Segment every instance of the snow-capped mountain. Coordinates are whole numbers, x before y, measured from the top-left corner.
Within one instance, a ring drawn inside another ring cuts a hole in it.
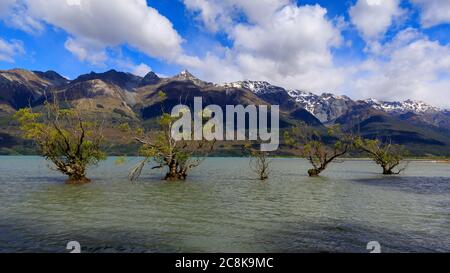
[[[373,108],[387,112],[391,112],[404,113],[411,112],[419,114],[429,112],[438,112],[442,111],[441,109],[427,104],[425,102],[419,101],[407,100],[400,102],[396,101],[392,102],[383,101],[379,101],[375,99],[368,99],[363,101],[374,107]]]
[[[282,87],[276,86],[264,81],[248,81],[241,81],[217,85],[226,88],[241,88],[249,90],[265,100],[269,99],[280,98],[284,101],[288,98],[294,102],[299,106],[312,114],[323,123],[332,123],[337,119],[353,109],[356,106],[364,107],[365,105],[376,110],[382,111],[390,115],[398,115],[410,113],[420,116],[428,123],[435,124],[434,120],[437,114],[441,116],[445,114],[443,110],[420,101],[407,100],[400,102],[379,101],[375,99],[360,100],[356,101],[346,96],[342,96],[326,93],[319,95],[309,92],[296,89],[292,90],[286,89]]]
[[[322,122],[326,123],[334,120],[349,110],[349,108],[356,103],[347,96],[340,96],[329,93],[324,93],[321,95],[317,95],[312,93],[299,90],[287,90],[288,94],[301,106],[318,118]]]
[[[292,90],[288,92],[296,101],[298,103],[318,118],[322,122],[326,123],[334,120],[349,110],[355,103],[353,100],[346,96],[342,96],[334,95],[330,93],[324,93],[321,95],[316,95],[312,93],[308,92],[300,91]]]
[[[317,103],[320,99],[321,98],[317,95],[310,92],[303,91],[299,90],[287,90],[288,94],[298,103],[302,105],[305,109],[311,113],[314,113]]]
[[[301,122],[322,131],[326,125],[337,124],[352,131],[355,127],[363,137],[385,136],[400,144],[404,144],[415,149],[416,154],[450,154],[450,111],[444,110],[416,101],[393,102],[377,101],[373,99],[363,100],[353,100],[346,96],[340,96],[329,93],[317,94],[300,90],[290,90],[262,81],[245,81],[223,84],[216,84],[203,81],[186,71],[172,77],[161,78],[151,71],[144,78],[128,73],[112,70],[101,73],[92,73],[81,75],[73,80],[66,79],[55,72],[40,72],[15,69],[17,70],[0,71],[0,120],[11,120],[13,114],[21,108],[31,105],[37,109],[46,101],[43,95],[49,90],[54,90],[56,96],[60,96],[77,107],[82,107],[83,111],[93,116],[99,113],[107,117],[107,123],[111,125],[118,121],[132,122],[150,121],[161,114],[161,103],[157,91],[163,91],[167,97],[164,107],[169,109],[179,103],[181,97],[188,104],[194,102],[194,97],[200,94],[209,104],[226,105],[280,105],[280,127],[287,128]],[[18,131],[15,123],[11,123],[5,128],[0,128],[0,136]],[[0,153],[5,144],[0,139]]]
[[[229,83],[226,83],[218,85],[219,86],[226,88],[240,88],[247,89],[258,95],[272,93],[276,93],[282,91],[286,91],[284,88],[276,86],[264,81],[251,81],[247,80],[245,81],[241,81]]]
[[[174,76],[174,78],[176,78],[184,80],[197,80],[197,78],[188,71],[187,70],[183,70],[183,71],[178,74],[179,75]]]
[[[250,81],[242,81],[223,84],[220,86],[227,88],[242,88],[247,89],[259,96],[267,96],[269,94],[286,94],[296,102],[300,106],[312,114],[322,122],[328,122],[335,119],[347,111],[354,102],[349,98],[345,96],[337,96],[329,93],[325,93],[321,95],[317,95],[309,92],[298,90],[288,90],[278,86],[275,86],[267,82],[261,81]]]
[[[407,100],[402,102],[397,102],[379,101],[375,99],[369,99],[360,101],[356,101],[346,96],[342,96],[326,93],[319,95],[309,92],[296,89],[291,90],[276,86],[264,81],[251,81],[248,80],[222,84],[220,86],[227,88],[243,88],[251,91],[259,96],[275,93],[287,93],[296,103],[319,119],[322,123],[328,123],[333,121],[347,112],[354,106],[361,103],[369,105],[374,109],[380,110],[392,114],[401,114],[411,112],[415,114],[435,113],[444,111],[420,101]]]
[[[176,75],[171,78],[172,80],[181,81],[190,81],[198,85],[209,85],[210,83],[203,81],[199,79],[188,71],[189,70],[183,70],[183,71]]]

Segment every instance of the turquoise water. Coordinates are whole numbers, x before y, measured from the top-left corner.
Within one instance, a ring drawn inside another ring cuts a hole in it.
[[[147,171],[137,184],[127,181],[127,171],[139,159],[133,158],[118,166],[113,158],[92,169],[88,175],[95,182],[82,186],[64,185],[65,177],[47,168],[47,163],[38,157],[0,157],[0,252],[66,252],[66,243],[74,240],[80,242],[83,252],[327,252],[368,252],[365,247],[369,241],[379,241],[383,252],[450,252],[450,164],[412,162],[403,176],[385,177],[378,174],[379,168],[370,161],[348,161],[330,166],[320,179],[306,177],[307,162],[300,159],[274,159],[271,177],[267,182],[256,181],[248,168],[248,160],[244,158],[208,158],[200,168],[194,170],[186,182],[166,182],[160,180],[161,173]]]

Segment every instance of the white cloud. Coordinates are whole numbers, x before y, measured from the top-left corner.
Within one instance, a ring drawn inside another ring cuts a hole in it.
[[[318,5],[310,6],[299,6],[293,2],[280,0],[266,0],[266,6],[254,1],[237,1],[233,0],[221,1],[201,1],[185,0],[187,7],[198,12],[205,25],[212,24],[209,28],[214,30],[214,23],[223,18],[240,18],[235,20],[222,29],[233,42],[233,46],[229,48],[223,48],[223,54],[215,54],[210,52],[203,58],[184,58],[180,62],[208,80],[221,82],[225,81],[240,80],[244,78],[258,80],[265,80],[285,86],[314,90],[334,88],[341,83],[341,71],[334,67],[331,49],[340,46],[342,39],[339,28],[326,15],[327,11]],[[246,17],[246,21],[242,22],[242,12]],[[223,12],[218,15],[214,12]]]
[[[0,1],[0,16],[4,16],[10,9],[12,5],[17,1],[15,0],[4,0]]]
[[[450,23],[450,1],[446,0],[411,0],[411,2],[417,5],[421,8],[421,14],[420,14],[422,26],[426,27],[430,27],[441,24]]]
[[[142,62],[138,64],[134,62],[129,58],[123,55],[123,53],[121,50],[117,50],[110,58],[107,62],[106,62],[109,68],[114,68],[121,71],[128,72],[135,75],[143,77],[149,72],[152,71],[151,67],[150,67],[146,64]]]
[[[145,0],[131,0],[127,1],[117,0],[80,0],[78,5],[64,1],[56,0],[34,0],[29,2],[28,6],[31,14],[65,30],[78,38],[90,39],[106,46],[115,46],[123,44],[128,44],[151,56],[167,59],[172,59],[180,53],[181,49],[181,38],[173,28],[171,22],[161,15],[154,8],[148,7]]]
[[[39,32],[48,24],[64,30],[70,35],[65,44],[66,49],[80,60],[96,64],[110,65],[137,75],[143,76],[152,69],[144,63],[135,63],[119,53],[115,56],[112,52],[126,44],[150,56],[186,67],[205,80],[219,82],[248,79],[255,80],[265,80],[284,87],[304,89],[318,93],[327,91],[348,94],[358,98],[374,97],[380,99],[418,99],[443,106],[450,106],[450,45],[431,40],[418,30],[409,28],[400,32],[386,43],[385,34],[407,12],[400,7],[400,0],[359,0],[349,10],[351,21],[367,43],[366,58],[360,63],[350,60],[345,65],[337,66],[333,50],[344,45],[351,46],[351,41],[343,41],[341,31],[348,25],[339,18],[329,19],[327,10],[318,5],[299,5],[292,0],[183,0],[186,6],[209,31],[224,33],[231,42],[231,46],[217,47],[215,43],[203,56],[188,56],[183,53],[182,45],[183,41],[169,20],[147,5],[145,0],[0,0],[0,17],[8,24],[31,33]],[[450,2],[442,0],[410,0],[420,7],[422,24],[426,27],[447,22]],[[15,56],[25,53],[21,42],[0,40],[0,60],[13,62]]]
[[[105,48],[118,46],[126,44],[152,57],[173,61],[182,54],[181,44],[183,41],[169,20],[163,16],[155,9],[148,6],[145,0],[72,0],[68,1],[54,0],[17,0],[23,4],[23,9],[16,10],[14,14],[18,20],[10,20],[13,24],[22,29],[29,31],[40,27],[37,23],[43,22],[63,29],[73,37],[67,40],[65,46],[80,59],[93,62],[98,62],[103,60],[105,56],[104,52]],[[24,22],[24,27],[18,24]]]
[[[427,37],[416,30],[412,29],[407,29],[397,34],[393,41],[381,46],[380,56],[373,56],[367,60],[360,66],[356,68],[357,73],[352,80],[349,86],[359,98],[375,97],[379,99],[391,100],[396,99],[401,100],[409,98],[421,100],[440,106],[448,107],[450,103],[450,45],[443,45],[436,41],[431,41]]]
[[[252,8],[246,7],[232,0],[220,1],[203,1],[185,0],[187,7],[197,12],[198,17],[208,29],[215,31],[223,31],[233,43],[230,48],[223,48],[221,53],[209,52],[203,58],[185,57],[179,60],[181,64],[192,69],[202,77],[211,81],[230,81],[246,79],[265,80],[285,87],[305,89],[315,92],[331,91],[348,94],[361,99],[369,97],[390,100],[418,99],[440,106],[450,106],[450,47],[432,40],[418,30],[409,28],[399,32],[394,38],[387,42],[382,42],[388,29],[394,25],[406,11],[400,8],[400,0],[359,0],[350,12],[353,23],[366,41],[369,49],[366,59],[360,63],[351,60],[344,66],[336,66],[331,48],[342,45],[341,27],[347,25],[340,20],[332,21],[326,17],[326,10],[319,6],[298,6],[292,2],[272,1],[278,3],[262,18],[253,18],[249,15],[264,12],[256,5],[251,13]],[[234,19],[245,14],[245,19]]]
[[[32,34],[36,34],[41,33],[44,29],[44,25],[40,22],[34,18],[28,15],[25,10],[18,8],[14,13],[10,13],[8,18],[7,16],[6,20],[6,24],[13,27],[20,29],[28,33]]]
[[[69,38],[65,43],[65,48],[78,58],[81,61],[87,61],[95,65],[102,65],[108,58],[106,53],[102,44],[100,44],[94,40],[82,39],[77,39]]]
[[[289,88],[298,88],[318,92],[330,91],[347,94],[357,98],[375,97],[379,99],[394,100],[415,99],[446,107],[450,106],[450,46],[431,40],[418,30],[409,28],[399,32],[394,38],[387,42],[382,42],[388,29],[394,25],[399,16],[406,13],[399,6],[399,1],[372,0],[359,2],[351,8],[352,21],[365,39],[370,50],[362,63],[350,60],[346,65],[339,66],[335,64],[332,48],[342,45],[341,29],[342,20],[333,21],[326,18],[326,10],[319,6],[301,6],[291,3],[272,10],[271,14],[260,21],[246,20],[235,20],[228,24],[226,28],[216,29],[226,33],[233,44],[230,48],[224,48],[220,54],[209,52],[202,58],[186,57],[178,61],[183,65],[192,69],[200,76],[211,81],[230,81],[246,79],[264,80]],[[238,10],[234,1],[230,0],[221,5],[214,1],[202,1],[198,3],[209,4],[209,11],[224,11],[227,16],[234,13],[228,8],[231,2],[236,9],[248,16],[241,5]],[[217,15],[203,17],[216,19],[204,19],[202,24],[215,24],[222,16]],[[192,7],[194,1],[190,0],[191,9],[198,11],[198,18],[202,18],[202,5]]]
[[[20,29],[30,34],[39,33],[43,31],[44,27],[40,22],[31,16],[27,12],[27,8],[25,0],[2,0],[0,3],[0,17],[7,25],[15,28]]]
[[[183,66],[188,68],[201,78],[210,81],[218,83],[228,81],[237,81],[243,79],[243,75],[240,70],[240,69],[235,63],[233,52],[225,49],[225,56],[218,56],[211,53],[207,53],[205,57],[201,59],[197,57],[184,56],[178,60],[178,63]]]
[[[143,77],[149,73],[149,72],[153,70],[147,65],[143,63],[140,64],[135,66],[131,72],[132,74]]]
[[[199,12],[198,18],[203,22],[207,29],[214,32],[219,30],[220,25],[228,25],[233,21],[227,15],[227,14],[221,5],[217,5],[216,3],[211,1],[197,0],[183,0],[186,7],[192,11]]]
[[[318,6],[312,6],[298,7],[290,5],[272,15],[271,22],[263,25],[252,25],[240,24],[235,27],[231,35],[234,41],[235,48],[247,53],[261,57],[280,61],[284,64],[295,65],[298,61],[305,62],[311,61],[326,65],[329,61],[329,53],[328,49],[332,46],[338,46],[341,40],[339,31],[325,18],[326,10]],[[305,57],[311,57],[306,60]],[[303,56],[305,52],[307,56]]]
[[[290,0],[260,0],[256,1],[252,0],[182,0],[188,9],[198,13],[198,18],[203,22],[207,29],[212,31],[227,30],[233,27],[235,21],[240,19],[239,18],[243,12],[250,23],[256,23],[258,24],[269,21],[273,13],[290,3]]]
[[[366,41],[372,41],[377,40],[382,37],[391,25],[393,24],[394,20],[404,13],[400,6],[400,0],[358,0],[356,4],[349,9],[351,20]]]
[[[15,56],[24,54],[25,52],[22,41],[15,40],[7,41],[1,38],[0,39],[0,61],[8,62],[12,63],[14,62],[14,58]]]

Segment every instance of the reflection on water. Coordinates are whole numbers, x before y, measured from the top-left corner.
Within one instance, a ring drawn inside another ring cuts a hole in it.
[[[369,241],[379,241],[384,252],[429,252],[450,251],[450,165],[419,162],[411,163],[405,175],[388,178],[378,175],[379,169],[368,161],[349,161],[331,166],[320,179],[306,177],[307,162],[299,159],[275,159],[271,180],[264,182],[255,180],[247,169],[248,159],[234,158],[210,158],[183,183],[161,182],[159,173],[148,173],[137,183],[127,182],[127,170],[139,159],[132,159],[124,166],[116,166],[113,158],[91,171],[90,176],[95,182],[88,185],[79,186],[63,185],[65,177],[48,170],[44,161],[36,157],[0,157],[0,252],[16,251],[65,252],[66,242],[74,240],[79,241],[84,252],[367,252],[366,245]]]

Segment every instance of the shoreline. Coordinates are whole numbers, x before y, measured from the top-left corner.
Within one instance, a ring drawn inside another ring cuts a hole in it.
[[[424,162],[437,163],[445,163],[450,164],[450,158],[441,158],[443,157],[429,158],[414,157],[412,158],[405,158],[404,161]],[[350,157],[348,158],[342,158],[339,160],[348,161],[370,161],[374,159],[366,157]],[[277,159],[306,159],[301,157],[295,156],[273,156],[268,158]],[[215,156],[213,155],[206,158],[248,158],[248,156],[230,156],[222,155],[224,156],[219,155]],[[12,155],[0,155],[0,159],[2,157],[42,157],[39,155],[16,155],[10,154]],[[140,156],[132,155],[128,156],[118,155],[108,155],[107,158],[118,158],[122,157],[129,158],[143,158]]]

